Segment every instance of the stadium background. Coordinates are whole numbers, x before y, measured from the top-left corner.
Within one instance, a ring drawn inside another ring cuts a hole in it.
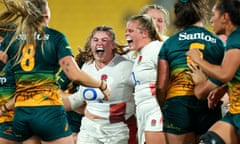
[[[173,17],[173,7],[175,0],[48,0],[51,11],[51,18],[49,26],[62,32],[66,35],[70,43],[75,55],[77,53],[77,49],[84,46],[86,40],[93,28],[100,25],[107,25],[112,27],[117,35],[117,39],[119,43],[124,44],[125,42],[125,31],[126,21],[128,17],[138,14],[140,10],[144,5],[148,4],[152,4],[154,3],[163,5],[170,13],[171,20]],[[174,28],[171,24],[167,32],[170,36],[174,32]],[[211,7],[216,0],[209,0],[209,6]],[[207,28],[212,29],[208,26],[207,24]],[[2,4],[0,7],[2,10]]]

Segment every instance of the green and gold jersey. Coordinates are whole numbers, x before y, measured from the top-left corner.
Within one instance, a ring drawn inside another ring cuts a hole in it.
[[[190,49],[197,48],[201,50],[203,58],[213,64],[221,64],[224,54],[224,46],[222,41],[218,37],[214,35],[203,27],[190,26],[183,30],[175,34],[165,41],[160,51],[159,55],[159,59],[163,59],[168,61],[170,73],[170,84],[169,89],[167,94],[167,98],[178,96],[190,96],[194,95],[193,87],[194,89],[194,84],[190,75],[185,72],[190,70],[187,65],[190,61],[190,57],[186,56],[186,52]]]
[[[240,111],[240,68],[238,68],[233,78],[229,83],[228,81],[228,87],[229,87],[228,91],[230,106],[230,112],[234,114],[238,113],[239,115]],[[226,45],[226,49],[227,51],[233,49],[240,49],[240,39],[239,41],[240,35],[240,28],[238,27],[235,31],[230,34],[227,40]]]
[[[15,82],[13,74],[10,69],[11,67],[10,63],[7,63],[4,68],[0,72],[0,105],[2,105],[6,103],[11,99],[12,99],[15,91]],[[10,111],[6,112],[4,112],[2,116],[1,114],[0,121],[0,123],[7,122],[9,122],[13,120],[13,110]]]
[[[44,27],[44,37],[37,33],[34,34],[34,37],[37,41],[37,47],[35,48],[30,44],[24,46],[21,50],[21,58],[19,62],[16,62],[16,58],[15,56],[19,48],[19,41],[25,41],[26,36],[23,34],[18,35],[15,41],[7,52],[9,57],[12,58],[11,62],[13,66],[13,70],[16,82],[16,91],[15,95],[17,96],[16,101],[16,106],[35,106],[58,105],[63,105],[59,93],[59,86],[57,83],[57,78],[56,74],[60,68],[59,63],[60,59],[66,56],[72,56],[72,51],[66,38],[63,34],[57,31],[47,27]],[[2,44],[1,49],[7,48],[7,42],[5,45],[4,41],[8,42],[10,37],[5,38]]]

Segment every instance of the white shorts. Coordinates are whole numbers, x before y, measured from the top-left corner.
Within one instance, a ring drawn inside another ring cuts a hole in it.
[[[138,128],[138,140],[139,144],[144,144],[145,140],[144,131],[160,132],[163,131],[163,117],[159,106],[156,100],[151,99],[142,103],[138,106],[137,107],[136,112]]]
[[[124,122],[113,123],[109,123],[109,121],[107,120],[91,120],[83,116],[81,124],[82,123],[79,134],[78,133],[77,144],[121,144],[128,144],[129,134],[129,130],[127,126]]]

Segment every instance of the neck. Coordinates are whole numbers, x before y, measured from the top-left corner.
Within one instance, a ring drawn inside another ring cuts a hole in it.
[[[237,28],[237,26],[230,24],[228,25],[226,25],[226,31],[225,32],[228,37],[233,31],[235,31]]]
[[[107,66],[109,62],[113,59],[114,55],[112,57],[107,60],[95,60],[95,66],[97,69],[98,70],[99,70],[106,66],[106,64]]]
[[[198,22],[197,22],[194,24],[192,25],[195,26],[203,27],[203,23],[200,21]]]
[[[97,70],[99,70],[103,68],[106,64],[99,62],[95,62],[95,66]]]

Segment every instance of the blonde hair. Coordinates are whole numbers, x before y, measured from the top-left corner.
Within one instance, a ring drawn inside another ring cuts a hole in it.
[[[37,43],[35,36],[36,33],[41,34],[39,35],[44,36],[43,25],[44,25],[43,21],[45,16],[48,5],[48,4],[46,0],[3,0],[3,4],[5,5],[6,9],[6,10],[1,13],[0,16],[0,25],[4,25],[9,24],[9,25],[13,24],[17,26],[16,31],[5,51],[7,51],[13,42],[21,35],[22,35],[22,37],[18,39],[19,48],[17,54],[15,55],[16,57],[16,62],[19,62],[22,49],[24,45],[28,45],[29,44],[33,45],[35,51]]]
[[[169,25],[170,21],[169,23],[169,13],[163,6],[155,4],[149,4],[151,5],[147,5],[143,7],[140,11],[141,16],[142,15],[147,14],[148,11],[154,9],[154,10],[158,10],[162,12],[164,15],[164,20],[166,25]]]
[[[94,57],[91,48],[91,40],[95,34],[95,33],[100,31],[108,33],[108,34],[111,38],[112,42],[114,43],[116,47],[113,49],[113,53],[116,53],[122,55],[127,53],[129,51],[125,51],[124,48],[126,48],[126,45],[122,45],[120,44],[116,41],[116,37],[115,33],[112,28],[113,27],[102,25],[100,26],[98,26],[93,29],[84,46],[84,48],[79,48],[79,52],[76,58],[77,63],[81,63],[81,61],[88,62],[92,63],[94,61]]]
[[[138,21],[139,23],[138,29],[143,30],[147,30],[149,35],[149,37],[152,41],[156,40],[163,41],[163,40],[159,34],[157,30],[156,26],[153,20],[150,16],[146,15],[135,15],[137,16],[133,16],[129,18],[128,22],[134,21]]]

